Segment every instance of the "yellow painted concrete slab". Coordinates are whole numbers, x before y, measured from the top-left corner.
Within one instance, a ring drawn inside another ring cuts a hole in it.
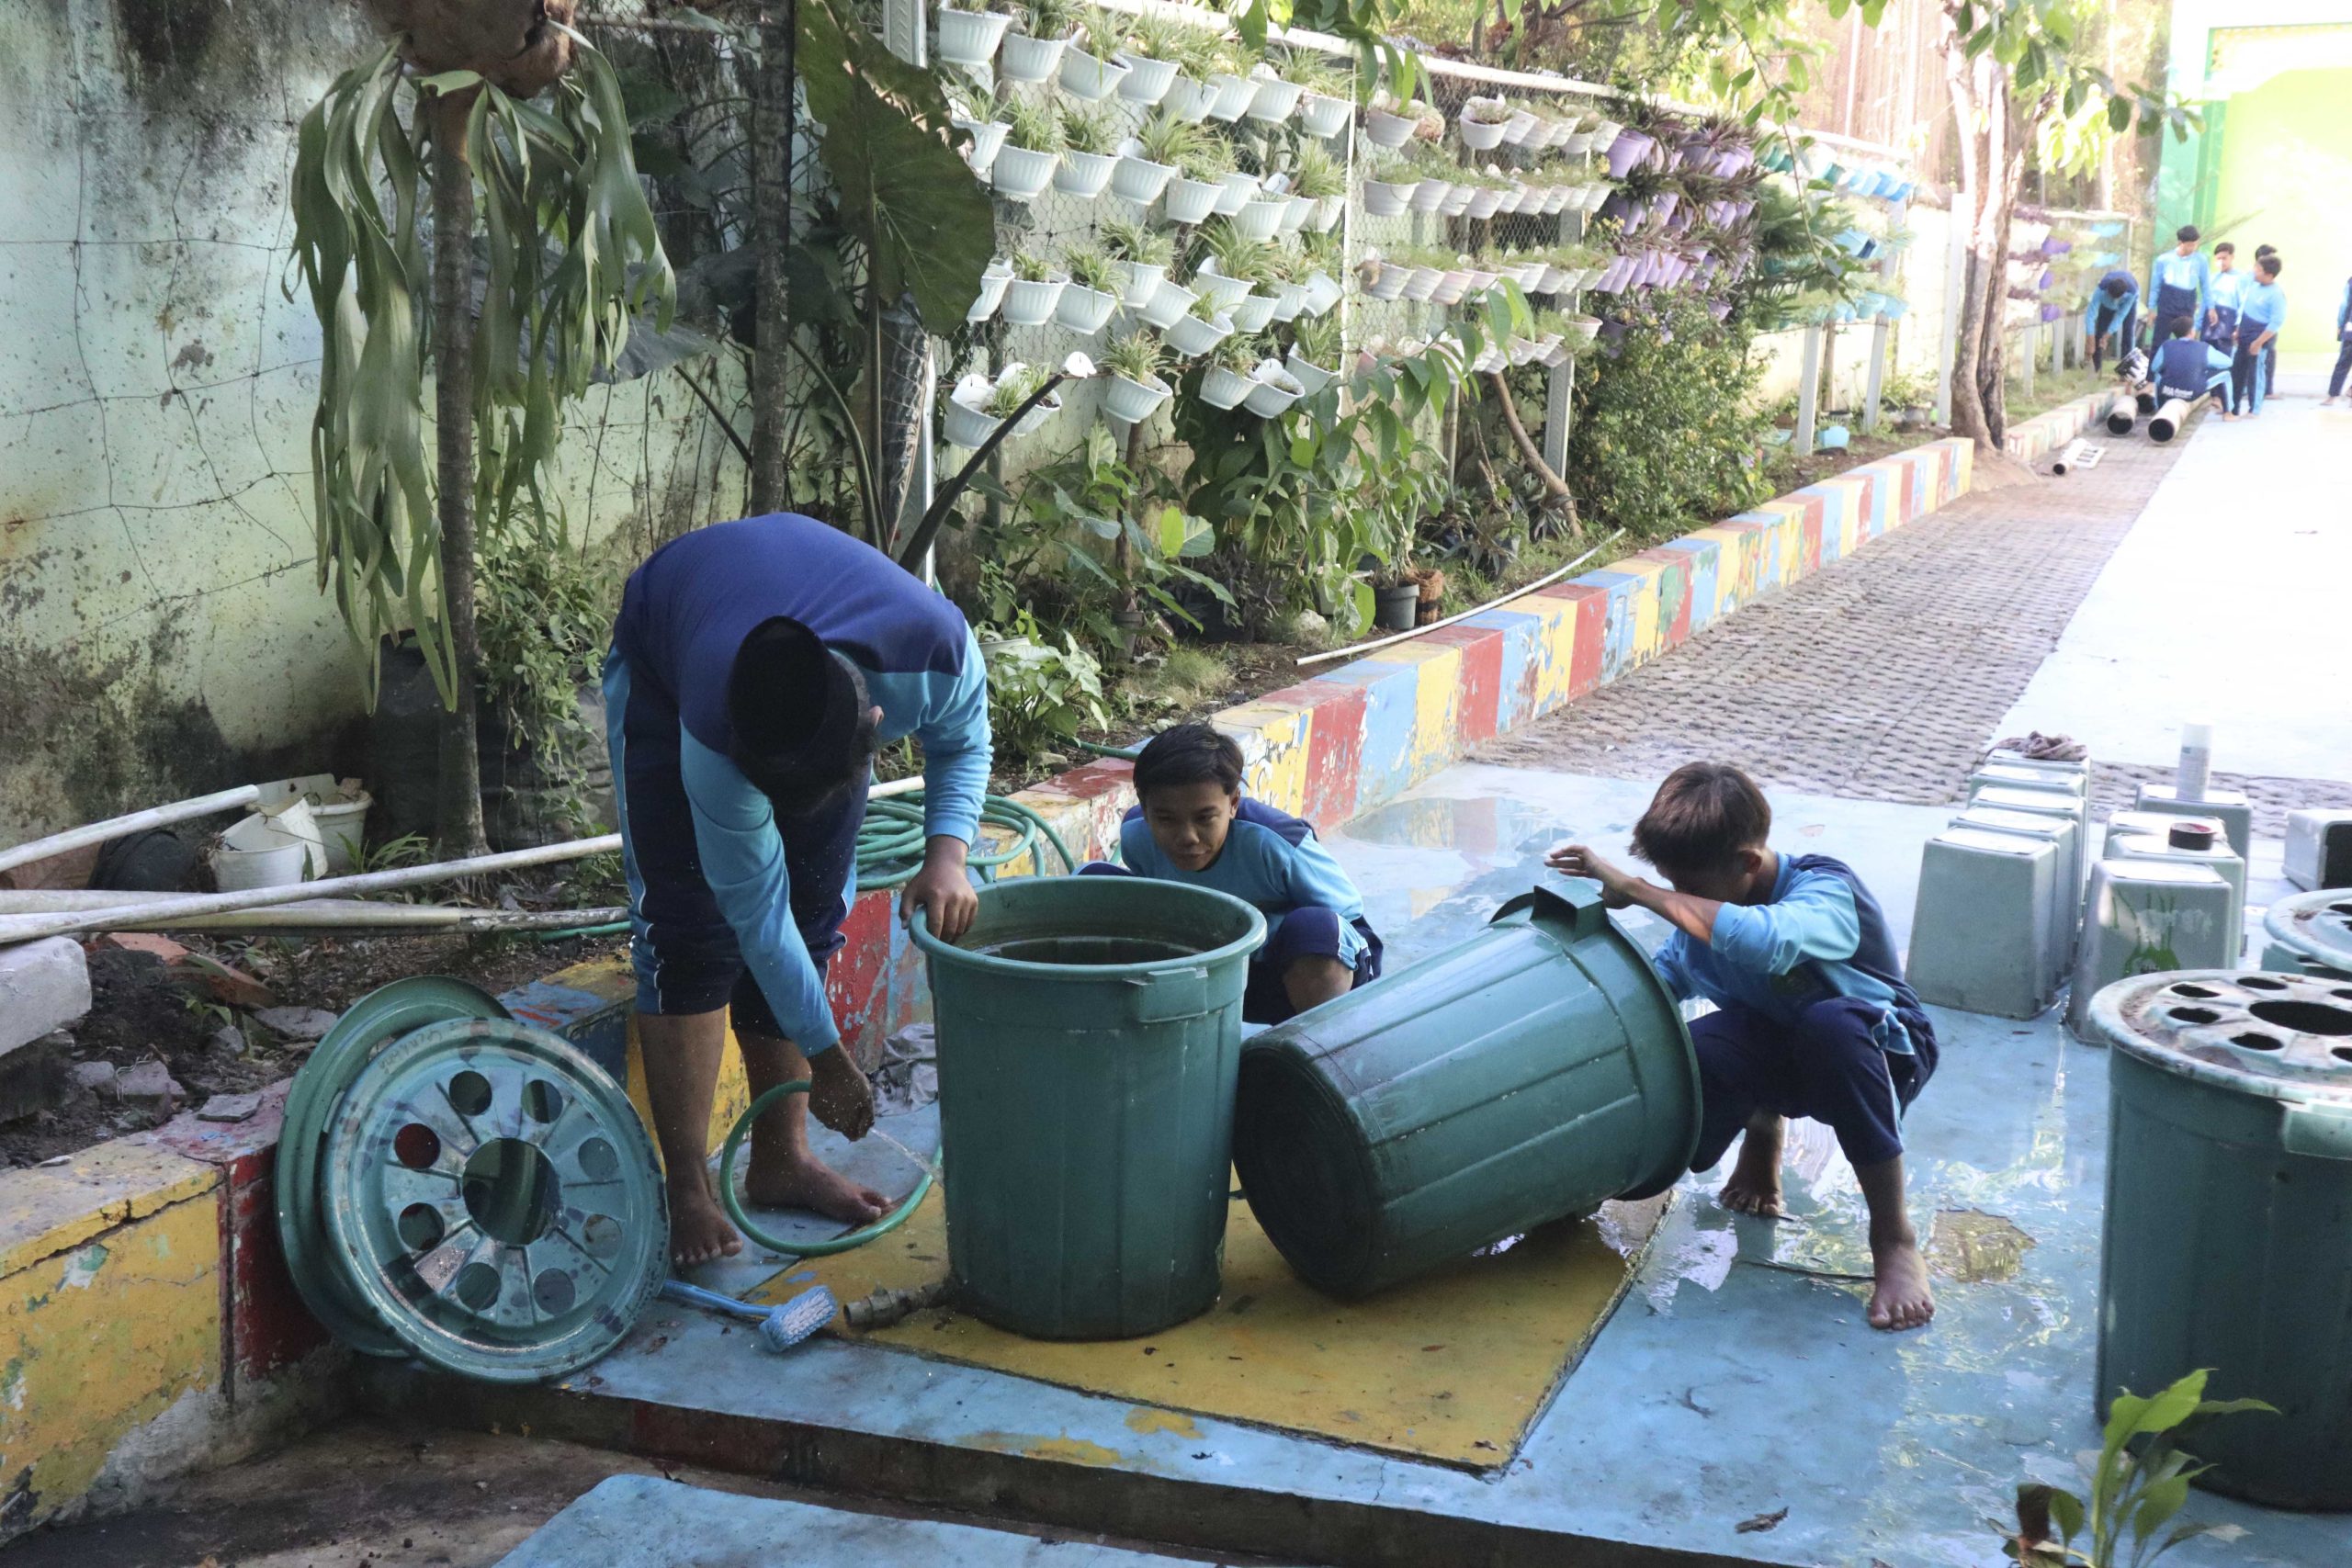
[[[1500,1466],[1623,1294],[1669,1197],[1606,1207],[1600,1217],[1552,1226],[1363,1303],[1340,1303],[1310,1289],[1292,1274],[1241,1200],[1228,1215],[1223,1295],[1208,1314],[1144,1339],[1083,1343],[1029,1341],[949,1309],[926,1312],[865,1337],[890,1347],[1134,1402],[1133,1425],[1202,1416],[1245,1422],[1479,1470]],[[808,1266],[844,1302],[886,1287],[913,1287],[942,1278],[948,1268],[944,1199],[936,1187],[903,1229],[864,1248]],[[807,1270],[796,1269],[753,1293],[753,1301],[780,1302],[807,1288]]]
[[[215,1168],[127,1138],[89,1147],[62,1163],[10,1171],[0,1184],[0,1277],[6,1277],[101,1234],[212,1189],[220,1179]]]
[[[17,1247],[0,1288],[0,1474],[6,1478],[6,1511],[12,1524],[35,1524],[84,1496],[121,1439],[191,1391],[216,1389],[222,1378],[220,1213],[212,1168],[118,1141],[77,1156],[71,1167],[10,1173],[10,1230],[40,1224],[44,1244],[63,1243],[36,1260]],[[85,1201],[97,1195],[81,1220],[68,1222],[49,1204],[66,1201],[71,1190],[28,1180],[76,1169],[85,1176]],[[15,1190],[40,1185],[51,1190],[20,1194]]]
[[[709,1150],[717,1152],[750,1104],[748,1079],[730,1023],[728,1029],[707,1133]],[[645,1077],[637,1019],[633,1013],[628,1024],[626,1092],[650,1134],[655,1125]]]
[[[1235,739],[1242,750],[1245,767],[1245,788],[1250,795],[1284,812],[1298,814],[1305,811],[1313,709],[1277,703],[1252,702],[1220,710],[1213,716],[1216,728]]]
[[[1366,654],[1365,661],[1417,665],[1415,715],[1410,774],[1417,781],[1454,761],[1457,730],[1455,710],[1458,701],[1462,665],[1461,649],[1450,645],[1408,644]]]

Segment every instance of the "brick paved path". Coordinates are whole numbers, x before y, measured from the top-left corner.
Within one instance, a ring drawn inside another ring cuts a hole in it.
[[[1957,801],[1984,750],[2182,448],[2134,439],[2111,442],[2092,471],[1976,492],[1729,616],[1649,665],[1475,754],[1482,761],[1620,777],[1654,778],[1690,760],[1736,761],[1769,786],[1815,794],[1926,805]],[[2352,784],[2217,775],[2218,784],[2248,790],[2257,803],[2257,832],[2277,836],[2290,806],[2352,803]],[[2163,770],[2110,766],[2097,769],[2100,812],[2129,805],[2134,784]]]

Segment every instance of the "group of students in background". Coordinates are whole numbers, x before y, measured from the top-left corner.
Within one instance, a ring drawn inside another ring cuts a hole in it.
[[[2158,257],[2153,268],[2153,315],[2146,376],[2158,400],[2211,398],[2227,420],[2256,416],[2274,388],[2278,336],[2285,322],[2286,298],[2278,282],[2284,262],[2273,246],[2258,246],[2250,270],[2238,270],[2233,243],[2219,242],[2209,255],[2199,249],[2200,233],[2193,225],[2177,230],[2175,249]],[[2112,337],[2120,354],[2128,354],[2138,336],[2139,287],[2131,271],[2118,268],[2102,277],[2087,310],[2094,369],[2103,367],[2106,345]],[[2326,404],[2340,400],[2352,368],[2352,281],[2347,281],[2335,315],[2339,355],[2330,380]]]

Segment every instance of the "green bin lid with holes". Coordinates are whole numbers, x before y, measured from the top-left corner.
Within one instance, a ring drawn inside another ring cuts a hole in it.
[[[328,1232],[348,1281],[386,1330],[421,1359],[444,1369],[494,1382],[533,1382],[567,1375],[603,1355],[630,1330],[668,1271],[668,1228],[660,1169],[650,1140],[625,1093],[601,1067],[560,1037],[516,1021],[499,1019],[437,1022],[409,1032],[369,1060],[339,1100],[328,1126],[322,1189]]]
[[[2312,964],[2352,974],[2352,889],[2324,889],[2281,899],[2269,906],[2265,917],[2265,931],[2272,941]]]
[[[2225,1089],[2286,1101],[2352,1109],[2352,982],[2319,976],[2256,971],[2200,970],[2136,976],[2109,985],[2091,1000],[2092,1027],[2110,1046],[2161,1070]]]

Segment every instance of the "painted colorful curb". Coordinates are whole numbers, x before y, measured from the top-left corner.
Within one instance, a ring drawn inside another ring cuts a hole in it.
[[[276,1244],[271,1180],[284,1085],[248,1121],[219,1126],[185,1115],[162,1130],[102,1145],[56,1168],[13,1173],[0,1186],[0,1456],[10,1490],[0,1501],[0,1540],[80,1509],[123,1454],[136,1452],[149,1480],[231,1458],[237,1414],[325,1342],[295,1295]],[[1973,446],[1949,438],[1881,459],[1409,642],[1349,662],[1216,716],[1244,749],[1252,794],[1329,829],[1384,803],[1487,740],[1552,711],[1645,663],[1769,590],[1791,583],[1967,492]],[[848,1043],[870,1063],[889,1033],[928,1011],[922,976],[887,894],[857,899],[828,984]],[[633,987],[624,964],[608,960],[560,972],[502,998],[514,1014],[566,1035],[627,1083],[642,1109],[644,1088],[628,1022]],[[1125,762],[1082,766],[1022,795],[1081,857],[1108,854],[1132,796]],[[722,1133],[747,1102],[739,1063],[730,1051],[713,1120]],[[2096,412],[2066,408],[2070,435]],[[191,1397],[202,1404],[199,1420],[182,1416]],[[2035,441],[2034,421],[2011,434]]]
[[[2004,449],[2007,456],[2028,463],[2055,451],[2102,420],[2122,393],[2116,390],[2102,390],[2075,400],[2011,426],[2005,437]]]

